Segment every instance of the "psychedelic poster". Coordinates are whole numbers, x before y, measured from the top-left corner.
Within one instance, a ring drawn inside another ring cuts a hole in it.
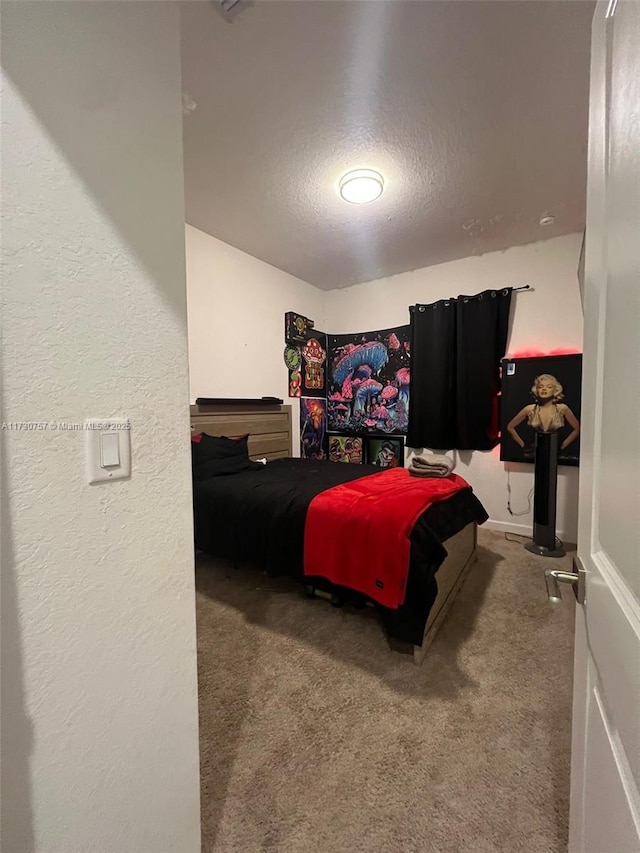
[[[335,462],[341,462],[359,464],[363,463],[363,439],[359,436],[329,435],[328,439],[329,455],[329,460]]]
[[[326,334],[313,330],[307,332],[308,337],[305,343],[300,345],[302,363],[301,368],[302,394],[305,396],[326,398],[326,370],[327,348],[327,338]]]
[[[402,438],[373,438],[369,437],[365,439],[366,445],[365,460],[367,464],[374,465],[380,468],[386,468],[404,467],[404,443]]]
[[[328,382],[328,426],[331,431],[346,433],[403,434],[407,433],[410,389],[410,325],[400,327],[350,335],[328,336],[329,349]]]
[[[326,398],[327,334],[313,328],[313,321],[288,311],[285,315],[285,341],[284,360],[289,373],[289,397],[313,397]]]
[[[294,312],[285,312],[285,342],[289,344],[304,343],[306,340],[306,334],[309,329],[313,329],[315,322],[307,318]]]
[[[326,444],[327,424],[326,401],[322,399],[312,398],[300,398],[300,456],[304,459],[327,459]]]
[[[301,396],[302,390],[302,377],[301,373],[302,361],[302,355],[299,347],[289,343],[285,348],[284,355],[285,364],[288,369],[289,373],[288,396],[293,398]]]

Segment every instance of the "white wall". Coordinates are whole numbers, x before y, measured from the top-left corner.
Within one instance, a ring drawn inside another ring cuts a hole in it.
[[[284,346],[284,312],[293,311],[313,319],[317,328],[324,332],[325,293],[314,287],[207,234],[187,225],[186,232],[190,383],[192,403],[198,397],[251,397],[276,396],[293,405],[294,454],[299,456],[298,435],[299,403],[288,398],[288,375],[283,359]]]
[[[557,348],[582,350],[582,313],[577,276],[577,271],[582,235],[573,234],[530,245],[438,265],[329,293],[326,304],[327,331],[336,334],[389,327],[409,322],[408,306],[419,302],[428,303],[457,294],[473,294],[486,289],[531,284],[535,291],[513,295],[512,322],[507,354],[514,355],[525,350],[536,350],[541,354]],[[499,461],[499,448],[489,453],[460,451],[456,471],[468,480],[486,507],[493,528],[527,535],[531,533],[532,513],[512,518],[507,511],[507,465]],[[578,469],[559,467],[557,534],[567,541],[576,542]],[[510,464],[513,508],[516,512],[527,508],[527,493],[533,487],[533,466]]]
[[[198,733],[190,475],[179,44],[177,11],[173,3],[38,3],[3,3],[3,149],[2,153],[3,261],[2,422],[82,422],[86,417],[130,416],[133,476],[128,480],[89,486],[85,472],[84,434],[73,431],[2,430],[2,737],[2,850],[11,853],[193,853],[199,850]]]

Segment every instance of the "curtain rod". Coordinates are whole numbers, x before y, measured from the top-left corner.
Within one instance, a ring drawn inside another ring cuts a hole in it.
[[[512,292],[518,292],[529,291],[534,292],[534,288],[531,285],[528,284],[511,288]],[[447,307],[451,301],[455,301],[455,297],[447,300],[442,299],[435,303],[433,303],[433,308],[436,308],[439,302],[444,302]],[[502,288],[498,287],[495,292],[501,291],[505,296],[509,288]],[[475,296],[460,296],[466,303],[471,299],[475,298]],[[419,309],[422,313],[425,309],[425,305],[418,305]],[[411,314],[416,306],[411,305],[408,309]],[[482,294],[477,294],[478,298],[482,298]]]

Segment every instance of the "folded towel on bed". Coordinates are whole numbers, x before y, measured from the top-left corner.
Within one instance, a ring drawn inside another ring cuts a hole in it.
[[[454,461],[446,455],[428,454],[421,456],[414,456],[409,467],[409,472],[412,476],[423,477],[447,477],[452,473],[454,466]]]

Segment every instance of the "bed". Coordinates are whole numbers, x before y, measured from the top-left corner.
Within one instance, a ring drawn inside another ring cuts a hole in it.
[[[469,488],[431,506],[417,519],[410,538],[410,557],[405,598],[400,607],[386,607],[349,588],[333,584],[327,578],[304,575],[303,568],[305,517],[315,495],[339,485],[381,472],[372,466],[294,459],[292,455],[291,406],[275,404],[259,405],[191,405],[191,435],[246,437],[249,458],[255,462],[266,459],[266,464],[226,476],[204,476],[194,463],[194,523],[196,548],[218,558],[257,565],[269,575],[290,574],[299,578],[308,594],[330,598],[334,605],[351,604],[357,606],[374,603],[393,648],[412,648],[414,662],[420,665],[476,558],[477,525],[487,519],[484,509]]]

